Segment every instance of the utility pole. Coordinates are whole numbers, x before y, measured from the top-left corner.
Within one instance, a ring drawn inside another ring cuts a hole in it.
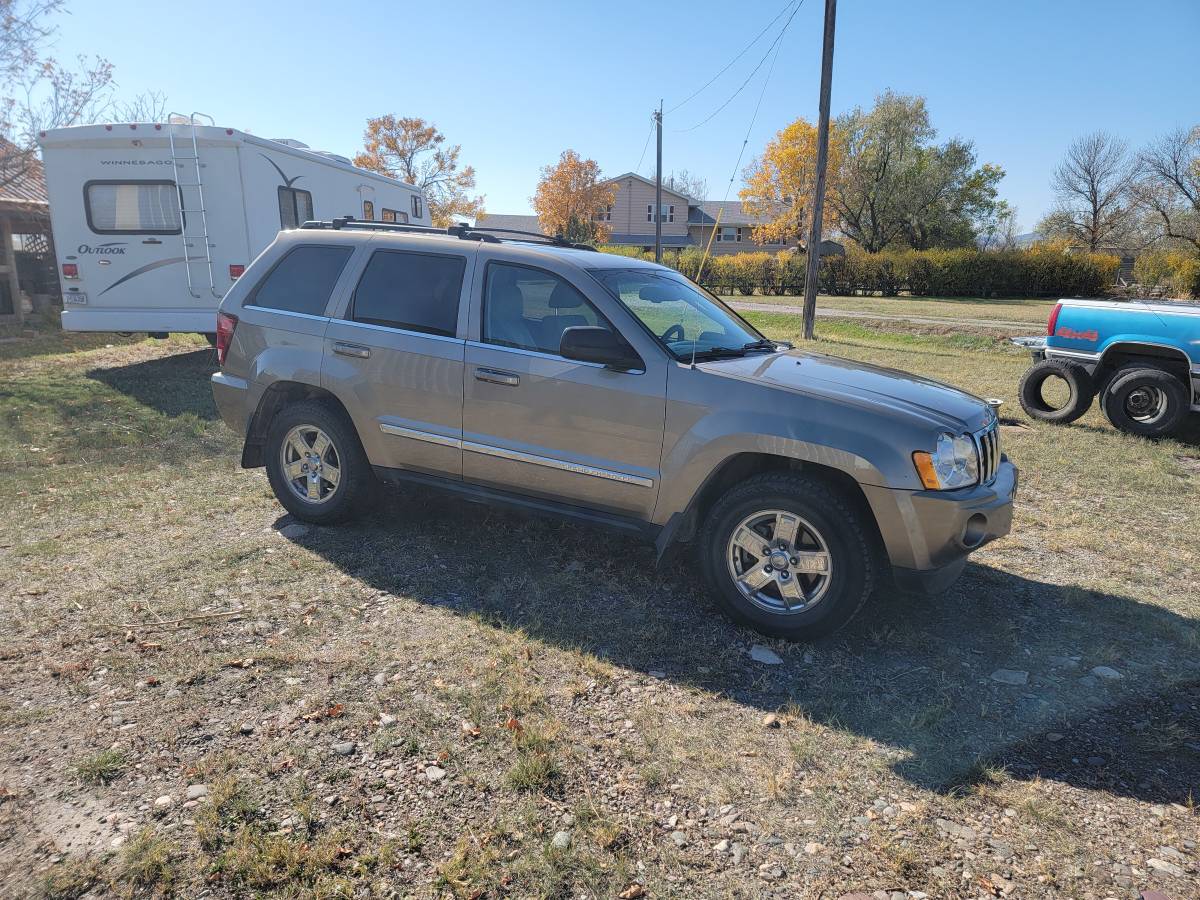
[[[661,220],[662,200],[662,101],[660,98],[660,106],[654,114],[657,136],[656,169],[656,201],[654,218],[655,222],[655,262],[661,264],[662,260],[662,225]]]
[[[828,150],[830,110],[830,99],[836,11],[836,0],[825,0],[825,12],[820,95],[816,176],[811,214],[812,218],[807,249],[807,260],[804,303],[803,308],[803,337],[807,340],[813,340],[818,275],[822,234],[822,222]]]

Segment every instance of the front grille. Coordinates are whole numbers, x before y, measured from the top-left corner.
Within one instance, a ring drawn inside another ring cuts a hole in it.
[[[974,435],[979,455],[980,469],[980,484],[988,484],[994,479],[1001,457],[999,426],[998,420],[993,420],[992,424]]]

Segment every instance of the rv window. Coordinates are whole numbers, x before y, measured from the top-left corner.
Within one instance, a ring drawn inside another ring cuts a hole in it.
[[[423,207],[422,198],[418,195],[411,196],[411,207],[413,218],[422,218],[423,214]]]
[[[181,230],[180,208],[178,189],[173,181],[89,181],[84,188],[85,212],[89,227],[95,234],[178,234]]]
[[[444,336],[454,336],[457,330],[458,308],[466,261],[462,256],[422,254],[391,251],[375,251],[365,269],[353,296],[349,318],[358,322]]]
[[[383,208],[381,213],[382,221],[386,222],[409,223],[409,218],[407,213],[397,211],[386,208]]]
[[[372,201],[363,200],[363,219],[367,221],[374,221],[374,207]]]
[[[318,316],[324,316],[334,286],[353,249],[348,247],[312,246],[299,246],[288,252],[253,290],[244,304],[248,305]]]
[[[278,190],[278,197],[281,228],[286,229],[297,228],[302,223],[313,219],[313,206],[311,192],[280,186]]]

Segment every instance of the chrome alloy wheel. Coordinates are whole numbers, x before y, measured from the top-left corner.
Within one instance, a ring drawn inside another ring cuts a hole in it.
[[[340,481],[340,457],[335,446],[327,434],[318,427],[310,425],[299,425],[289,431],[282,443],[280,451],[281,469],[289,489],[298,497],[309,503],[324,503],[333,496]]]
[[[1125,412],[1133,420],[1143,422],[1153,422],[1160,417],[1168,402],[1165,392],[1157,387],[1147,385],[1136,388],[1129,393],[1124,402]]]
[[[728,542],[726,554],[729,571],[738,590],[755,605],[773,614],[788,615],[808,610],[825,596],[833,575],[832,557],[823,536],[808,522],[793,513],[780,510],[764,510],[747,517],[733,530]]]

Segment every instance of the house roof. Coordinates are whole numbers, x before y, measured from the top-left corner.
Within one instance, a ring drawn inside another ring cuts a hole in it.
[[[633,172],[628,172],[621,175],[606,179],[604,183],[620,182],[631,178],[639,181],[651,187],[655,187],[655,181]],[[669,194],[673,196],[687,201],[689,205],[694,204],[694,200],[683,194],[664,185],[662,189],[664,194]]]
[[[504,228],[539,233],[543,233],[540,226],[539,217],[535,215],[499,214],[487,213],[476,220],[479,228]]]
[[[42,164],[35,154],[22,151],[19,147],[6,139],[0,138],[0,207],[35,212],[49,204]]]
[[[689,208],[688,224],[710,226],[715,224],[719,213],[722,226],[750,226],[763,224],[771,220],[771,216],[753,214],[745,209],[741,201],[704,201]]]

